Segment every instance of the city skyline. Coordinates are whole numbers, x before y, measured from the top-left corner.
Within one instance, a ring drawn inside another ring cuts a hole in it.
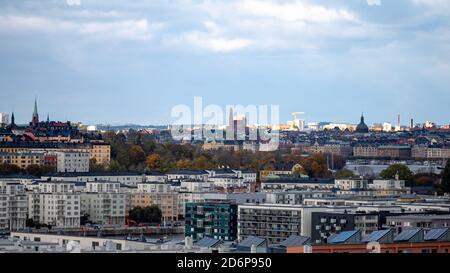
[[[291,112],[304,111],[308,121],[358,122],[360,112],[365,112],[368,124],[389,121],[395,124],[398,113],[406,125],[411,117],[418,122],[432,121],[445,125],[450,119],[446,109],[450,97],[448,76],[450,72],[448,19],[450,4],[444,1],[411,0],[393,1],[376,1],[354,0],[336,2],[291,0],[287,1],[250,0],[246,1],[153,1],[149,3],[129,1],[111,1],[107,4],[97,0],[73,1],[3,1],[0,5],[0,40],[2,97],[0,111],[10,113],[14,111],[18,122],[29,121],[30,102],[34,97],[38,97],[42,116],[50,115],[55,120],[79,120],[89,124],[109,123],[170,124],[170,109],[178,104],[191,104],[194,96],[203,96],[205,103],[222,105],[237,104],[280,104],[280,121],[291,120]]]
[[[298,115],[301,115],[300,119],[301,119],[307,127],[308,123],[315,124],[325,123],[334,124],[351,124],[356,125],[360,122],[365,122],[370,126],[387,124],[391,124],[392,128],[400,126],[411,127],[411,124],[415,126],[421,124],[423,125],[429,122],[433,123],[439,126],[449,125],[449,123],[440,124],[430,120],[427,120],[423,122],[419,122],[413,118],[401,119],[400,113],[396,117],[397,122],[385,121],[375,121],[371,123],[367,123],[367,116],[362,112],[359,118],[363,118],[363,120],[355,121],[338,121],[330,119],[326,120],[316,121],[301,118],[306,114],[303,112],[295,112],[289,115],[295,119],[299,118]],[[46,113],[46,121],[64,122],[68,121],[73,122],[79,122],[86,125],[98,125],[125,126],[129,125],[146,126],[165,126],[172,125],[175,123],[159,124],[142,124],[130,122],[126,123],[85,123],[84,121],[75,119],[66,119],[62,120],[50,118],[50,114]],[[0,112],[1,114],[6,115],[9,123],[13,123],[12,120],[14,117],[14,123],[24,125],[39,122],[39,114],[37,98],[34,98],[33,110],[31,115],[31,119],[23,122],[17,119],[17,113],[13,112],[9,113],[5,112]],[[234,112],[229,112],[229,118],[233,117],[234,119],[243,117],[243,116],[248,118],[248,112],[245,113],[239,112],[231,106],[230,110]],[[266,123],[271,125],[284,124],[288,122],[292,122],[293,118],[285,120],[279,120],[279,123]],[[229,119],[221,123],[214,124],[222,126],[229,123]],[[263,124],[253,123],[246,121],[249,125],[265,125]],[[184,125],[202,125],[195,123],[190,123]],[[206,122],[209,118],[202,117]],[[231,105],[227,105],[226,110]],[[202,109],[203,112],[206,109]],[[206,124],[205,122],[201,124]]]

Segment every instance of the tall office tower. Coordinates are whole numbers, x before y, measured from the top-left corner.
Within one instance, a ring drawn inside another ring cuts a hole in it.
[[[4,126],[8,124],[9,124],[9,114],[0,112],[0,127]]]

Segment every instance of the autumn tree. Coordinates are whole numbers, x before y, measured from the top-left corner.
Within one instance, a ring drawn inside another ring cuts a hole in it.
[[[141,146],[135,145],[134,145],[130,147],[129,151],[130,163],[134,165],[136,165],[145,161],[145,153]]]
[[[146,165],[147,169],[152,170],[157,170],[161,168],[161,158],[159,154],[150,154],[146,159]]]

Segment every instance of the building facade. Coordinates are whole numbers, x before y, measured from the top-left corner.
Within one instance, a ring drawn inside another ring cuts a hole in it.
[[[207,202],[203,203],[187,203],[185,210],[185,236],[192,236],[195,241],[206,237],[209,237],[226,241],[233,241],[237,239],[237,205],[227,202]]]
[[[0,181],[0,230],[19,230],[25,228],[26,223],[27,211],[27,197],[25,191],[25,187],[21,184],[17,182],[11,181]]]

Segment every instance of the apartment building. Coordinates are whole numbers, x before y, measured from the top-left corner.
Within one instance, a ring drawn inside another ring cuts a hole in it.
[[[83,152],[88,153],[90,159],[95,159],[98,164],[109,165],[110,161],[110,144],[101,142],[89,143],[67,143],[45,142],[6,142],[4,143],[0,143],[0,152],[12,153],[23,152],[28,152],[26,153],[34,152],[43,153],[66,152],[72,152],[70,151]]]
[[[353,147],[353,156],[356,157],[370,157],[368,158],[377,157],[378,155],[378,148],[375,146],[371,146],[357,145]]]
[[[312,212],[311,228],[312,230],[311,239],[313,243],[327,243],[329,238],[343,231],[360,230],[362,235],[365,236],[381,228],[381,221],[380,214],[377,212],[364,213],[348,212]]]
[[[145,182],[147,183],[138,183],[137,186],[137,192],[142,193],[167,193],[171,192],[171,186],[170,184],[158,183],[151,183]]]
[[[343,156],[347,156],[351,155],[353,150],[352,147],[348,144],[328,144],[320,145],[317,143],[315,144],[305,148],[304,150],[309,153],[312,154],[331,154]]]
[[[169,184],[153,183],[139,183],[136,192],[130,193],[130,201],[128,210],[138,206],[145,207],[155,205],[161,209],[163,222],[178,221],[179,217],[183,215],[180,206],[179,193],[175,192],[172,192]]]
[[[105,181],[98,181],[94,182],[87,182],[85,192],[81,193],[81,214],[87,214],[90,216],[90,220],[95,223],[107,225],[119,226],[125,224],[125,220],[127,205],[127,194],[120,192],[120,183]]]
[[[0,164],[9,164],[14,165],[20,168],[25,169],[29,166],[32,165],[37,165],[41,166],[45,165],[45,161],[46,157],[45,153],[29,152],[14,152],[16,153],[8,152],[0,152]]]
[[[247,204],[238,206],[238,240],[241,241],[250,236],[254,236],[265,239],[271,244],[277,244],[285,240],[292,235],[306,236],[311,237],[311,212],[324,211],[325,207],[314,207],[272,204]]]
[[[85,172],[89,172],[89,153],[83,152],[69,151],[64,152],[56,152],[57,160],[57,172],[61,172],[66,173],[64,172],[74,173]]]
[[[335,187],[341,190],[348,190],[363,189],[367,189],[368,187],[368,180],[362,179],[336,179],[335,182]]]
[[[126,194],[122,193],[102,193],[86,192],[81,194],[81,215],[87,214],[89,215],[89,219],[95,223],[105,225],[120,226],[125,224],[126,206]]]
[[[25,228],[26,223],[27,211],[27,198],[24,185],[21,184],[15,181],[8,181],[4,180],[0,182],[0,230],[19,230]]]
[[[75,190],[75,183],[63,182],[42,182],[33,191],[28,193],[28,217],[36,223],[45,224],[58,228],[76,228],[80,226],[80,218],[81,204],[80,193]]]
[[[237,237],[237,205],[229,202],[206,202],[204,203],[187,203],[185,211],[185,236],[192,236],[194,240],[199,240],[206,237],[228,241],[234,241]]]
[[[140,173],[134,172],[124,172],[114,173],[110,172],[100,173],[93,172],[85,173],[58,173],[50,175],[45,175],[41,178],[57,181],[68,181],[87,182],[104,181],[115,182],[130,186],[135,186],[139,183],[147,181],[146,175]]]

